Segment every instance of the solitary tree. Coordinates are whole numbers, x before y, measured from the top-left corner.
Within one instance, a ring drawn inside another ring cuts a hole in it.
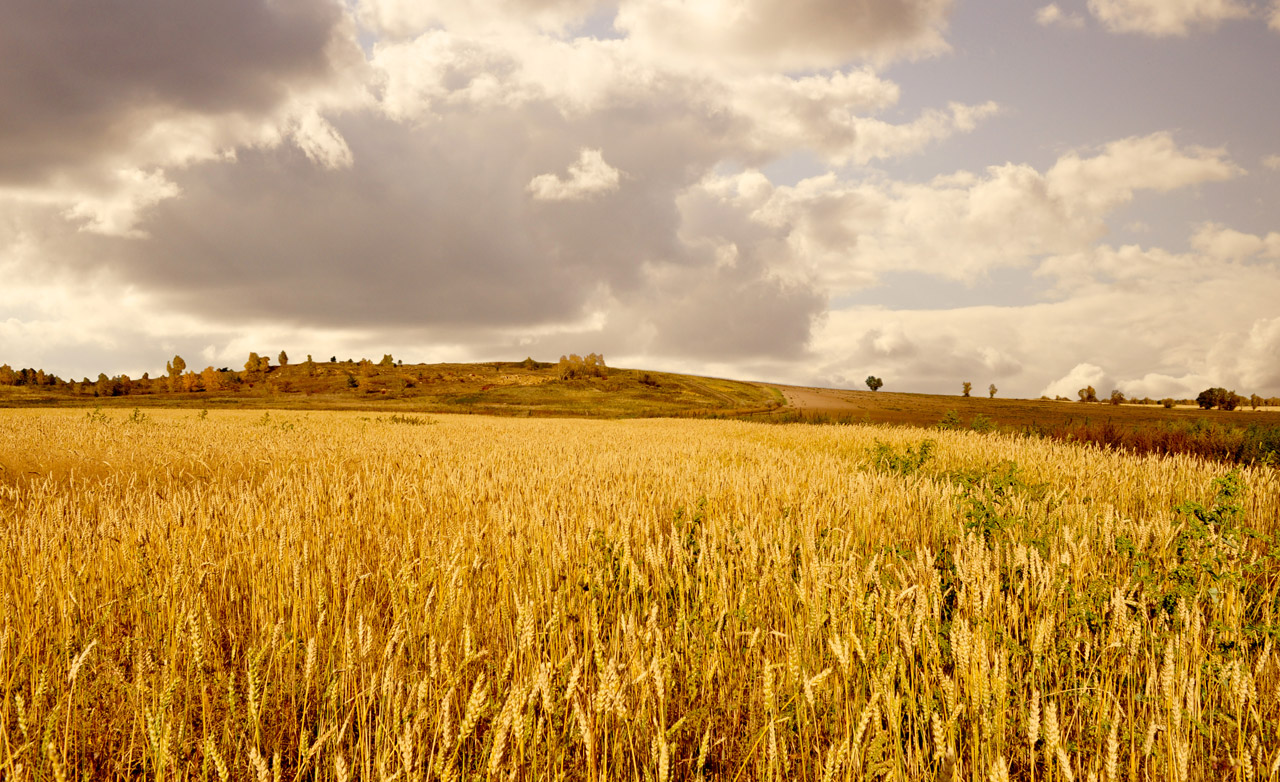
[[[287,366],[289,359],[286,351],[282,350],[278,356],[278,362],[281,367]]]
[[[382,358],[379,363],[380,366],[385,367],[391,367],[395,366],[395,362],[391,354],[385,354]]]
[[[970,397],[972,388],[972,383],[968,381],[964,381],[962,384],[963,393],[961,394],[965,397]]]
[[[869,389],[873,391],[878,391],[884,384],[883,380],[873,375],[866,378],[865,382]]]
[[[269,359],[265,356],[260,356],[255,352],[251,352],[244,366],[247,380],[260,379],[265,376],[269,368]]]
[[[1121,405],[1125,400],[1125,395],[1119,389],[1113,389],[1110,394],[1109,401],[1112,405]]]
[[[1090,385],[1078,391],[1079,401],[1082,402],[1096,402],[1098,401],[1095,388]]]
[[[172,361],[166,364],[166,368],[169,375],[169,383],[171,391],[176,392],[182,389],[182,382],[181,378],[186,366],[185,362],[179,355],[175,355]]]
[[[994,383],[989,385],[989,398],[994,398],[998,390]]]

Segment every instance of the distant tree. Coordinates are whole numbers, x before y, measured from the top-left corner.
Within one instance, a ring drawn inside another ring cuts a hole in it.
[[[1167,409],[1173,408],[1177,403],[1175,399],[1169,398],[1164,398],[1160,402],[1163,407]]]
[[[534,370],[538,368],[538,362],[531,357],[527,357],[521,364],[522,367],[527,370]]]
[[[337,363],[337,360],[336,355],[331,357],[329,361],[331,363]]]
[[[95,395],[101,397],[112,396],[112,385],[110,380],[105,373],[100,373],[95,384]]]
[[[968,381],[964,381],[962,384],[962,395],[965,397],[970,397],[972,388],[972,383]]]
[[[1091,385],[1083,388],[1078,391],[1079,402],[1098,402],[1096,391]]]
[[[224,389],[224,383],[219,372],[213,366],[208,366],[200,373],[204,388],[208,391],[219,391]]]
[[[0,366],[0,385],[13,385],[16,383],[17,375],[9,365],[5,364]]]
[[[288,365],[289,359],[286,351],[282,350],[278,356],[278,362],[281,367],[284,367]]]
[[[996,394],[998,390],[994,383],[989,385],[989,398],[993,399]]]
[[[192,370],[183,374],[183,387],[185,391],[192,392],[204,391],[205,387],[202,374],[197,373]]]
[[[1110,392],[1109,399],[1110,404],[1115,405],[1121,405],[1125,400],[1125,395],[1119,389],[1114,389]]]
[[[316,374],[316,364],[309,353],[308,353],[304,368],[308,377],[314,377]]]
[[[395,367],[395,361],[391,354],[385,354],[379,362],[379,366],[386,367]]]
[[[1228,411],[1235,410],[1244,399],[1234,392],[1220,387],[1214,387],[1202,391],[1196,398],[1197,405],[1203,409],[1211,409],[1215,407]]]
[[[376,372],[375,366],[371,360],[362,358],[359,363],[360,372],[361,376],[366,378],[374,376]]]
[[[1262,399],[1257,393],[1252,393],[1249,399],[1252,409],[1257,410],[1262,403]]]
[[[186,363],[179,355],[175,355],[172,361],[166,364],[166,368],[169,378],[170,391],[175,392],[182,390],[182,384],[181,377],[186,368]]]
[[[879,390],[884,384],[883,380],[875,376],[872,375],[867,377],[864,381],[870,390],[874,392]]]
[[[584,358],[573,353],[568,356],[561,356],[557,366],[557,374],[560,379],[565,380],[596,377],[602,378],[607,377],[608,369],[601,354],[592,353]]]
[[[265,356],[261,356],[255,352],[251,352],[247,360],[244,365],[244,379],[251,382],[263,379],[270,368],[269,359]]]

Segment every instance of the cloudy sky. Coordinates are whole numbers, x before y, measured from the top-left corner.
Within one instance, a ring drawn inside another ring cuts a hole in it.
[[[241,365],[249,352],[441,362],[600,352],[613,365],[851,387],[876,373],[890,390],[955,393],[964,379],[1007,396],[1071,395],[1084,384],[1145,396],[1190,396],[1209,385],[1280,395],[1280,0],[546,0],[94,0],[0,0],[0,363],[47,368],[65,377],[157,371],[177,352],[193,367]]]

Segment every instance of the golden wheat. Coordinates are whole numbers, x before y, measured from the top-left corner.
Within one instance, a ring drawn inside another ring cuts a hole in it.
[[[74,411],[0,411],[0,529],[4,609],[0,643],[0,775],[6,779],[706,779],[1120,779],[1277,778],[1280,760],[1280,665],[1273,651],[1280,600],[1280,481],[1274,468],[1226,469],[1187,458],[1145,458],[1008,436],[844,426],[777,426],[711,421],[571,421],[435,416],[429,422],[342,413],[150,412],[145,418]]]

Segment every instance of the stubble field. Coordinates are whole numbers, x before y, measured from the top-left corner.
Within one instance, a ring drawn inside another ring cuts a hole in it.
[[[0,772],[5,779],[361,779],[1053,780],[1276,779],[1280,774],[1280,559],[1280,479],[1272,467],[1228,469],[1182,457],[1146,458],[1014,436],[853,426],[776,425],[696,420],[599,421],[289,412],[97,411],[0,410],[0,507],[4,624],[0,632]]]

